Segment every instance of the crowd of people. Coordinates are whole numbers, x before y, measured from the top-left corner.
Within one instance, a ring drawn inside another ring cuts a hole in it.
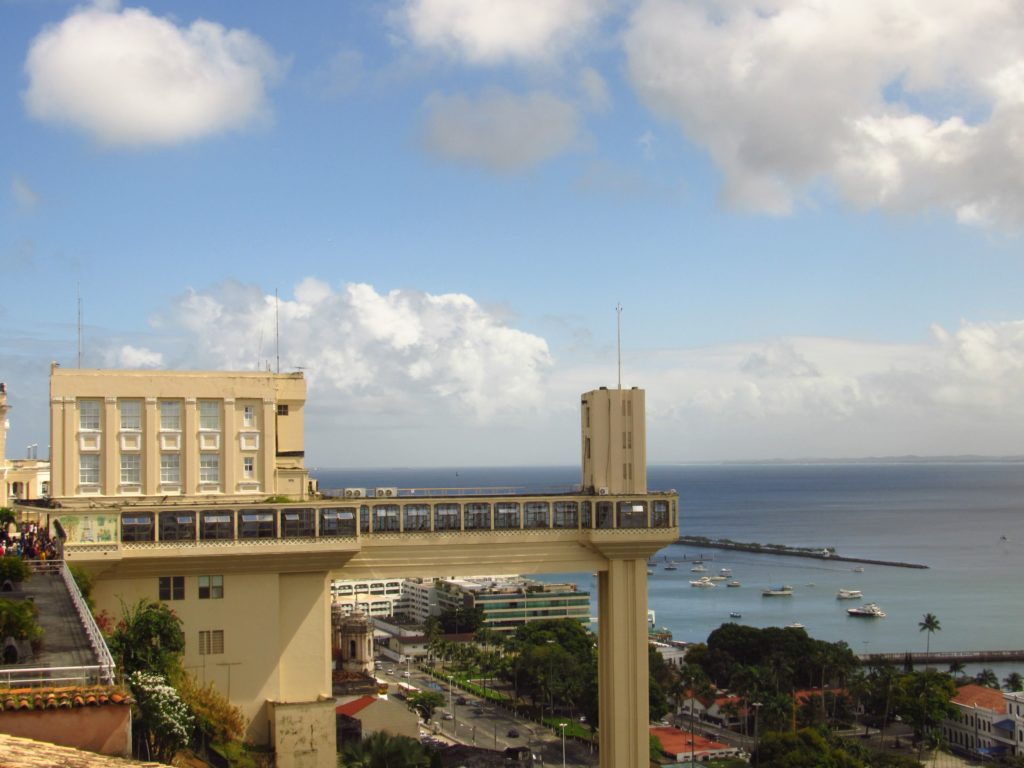
[[[47,530],[39,528],[36,523],[24,523],[12,532],[9,526],[0,526],[0,557],[9,555],[21,557],[25,559],[51,560],[59,558],[56,540],[51,538]]]

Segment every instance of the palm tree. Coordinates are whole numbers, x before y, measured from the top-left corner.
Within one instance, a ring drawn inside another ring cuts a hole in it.
[[[955,680],[959,680],[965,670],[965,666],[963,662],[957,661],[953,661],[949,666],[949,673],[954,676]]]
[[[926,653],[930,651],[930,638],[933,633],[941,630],[941,624],[937,617],[931,613],[926,613],[919,625],[919,631],[927,632]]]
[[[409,768],[427,768],[430,764],[430,759],[422,746],[414,739],[403,736],[397,736],[381,731],[372,734],[361,741],[347,744],[341,750],[338,759],[339,768],[387,768],[391,766],[405,766]]]
[[[975,680],[978,685],[999,689],[999,681],[994,671],[990,668],[984,668],[975,676]]]
[[[1018,672],[1011,672],[1004,680],[1004,685],[1007,690],[1013,692],[1019,692],[1024,690],[1024,678]]]

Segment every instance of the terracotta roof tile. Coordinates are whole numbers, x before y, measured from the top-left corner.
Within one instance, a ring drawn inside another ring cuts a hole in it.
[[[78,707],[125,704],[130,705],[134,700],[112,687],[94,687],[24,688],[0,690],[0,700],[5,711],[64,709]]]
[[[1007,705],[1003,692],[997,689],[975,684],[968,684],[959,688],[957,693],[951,701],[962,706],[984,708],[1002,714],[1007,713]]]

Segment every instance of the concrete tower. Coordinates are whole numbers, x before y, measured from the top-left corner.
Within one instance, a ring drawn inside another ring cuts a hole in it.
[[[341,619],[338,625],[337,635],[340,654],[340,669],[347,672],[371,676],[373,668],[373,631],[372,624],[369,619],[361,610],[357,602],[352,614]]]
[[[627,390],[602,388],[585,393],[581,396],[582,460],[582,484],[585,492],[600,494],[647,494],[645,412],[645,391],[636,387]]]

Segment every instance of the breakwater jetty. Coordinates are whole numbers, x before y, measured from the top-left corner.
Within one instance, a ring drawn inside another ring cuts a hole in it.
[[[955,662],[974,663],[1024,661],[1024,650],[983,650],[981,651],[942,651],[920,652],[880,653],[860,654],[858,657],[863,665],[895,664],[925,664],[942,663],[951,664]]]
[[[820,548],[794,547],[785,545],[738,542],[727,539],[716,539],[694,536],[682,536],[676,540],[679,544],[704,548],[741,551],[762,554],[796,557],[833,561],[918,569],[926,569],[930,567],[924,564],[863,558],[838,555],[833,548]]]

